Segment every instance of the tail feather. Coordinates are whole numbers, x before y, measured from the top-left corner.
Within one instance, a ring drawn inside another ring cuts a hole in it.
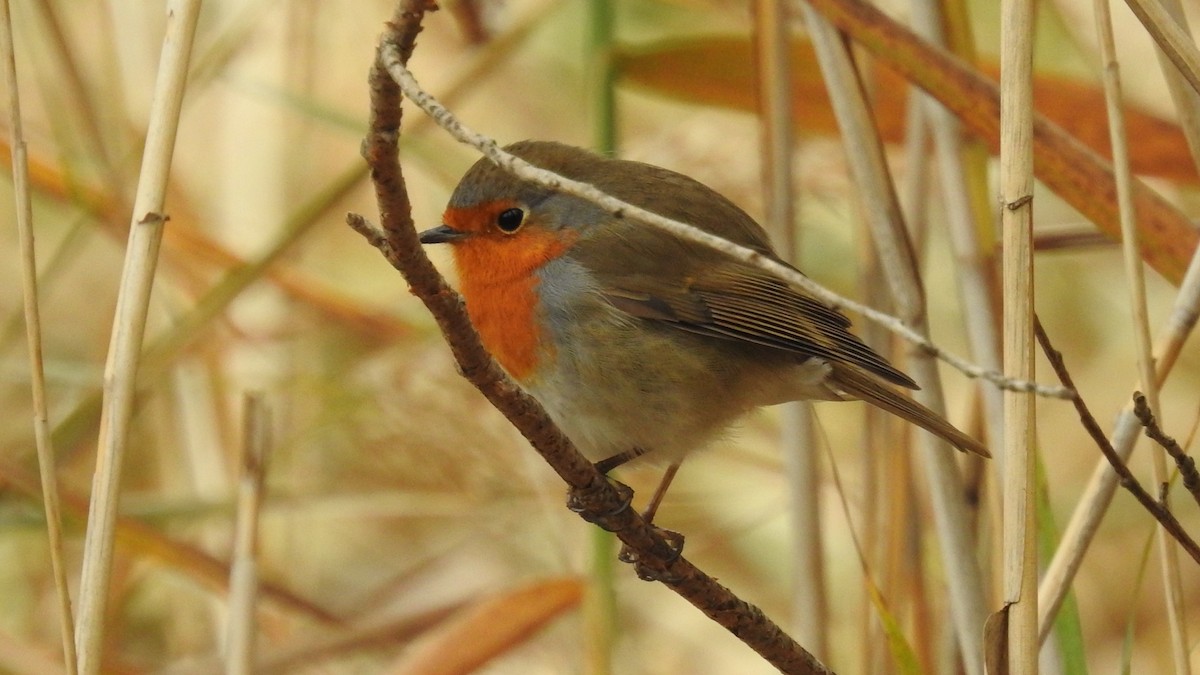
[[[834,364],[830,383],[849,396],[863,400],[900,417],[936,435],[962,451],[973,453],[985,457],[991,456],[984,445],[955,427],[943,418],[908,396],[903,395],[874,376],[852,366]]]

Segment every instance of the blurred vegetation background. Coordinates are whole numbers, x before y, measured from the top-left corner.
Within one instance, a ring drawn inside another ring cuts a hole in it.
[[[383,258],[343,223],[347,210],[375,217],[372,191],[358,150],[367,112],[366,74],[392,2],[325,3],[314,0],[208,0],[203,9],[170,181],[166,233],[155,287],[131,447],[123,477],[122,521],[106,634],[106,673],[197,672],[219,668],[243,393],[262,390],[276,420],[260,534],[259,652],[264,672],[399,673],[440,635],[485,635],[529,603],[528,630],[508,638],[482,673],[597,672],[587,645],[602,641],[581,609],[581,589],[601,582],[590,567],[591,529],[563,508],[563,487],[504,420],[459,377],[434,325]],[[164,20],[162,3],[44,1],[12,8],[24,124],[30,151],[50,409],[64,509],[68,578],[76,580],[95,451],[103,370]],[[709,184],[760,218],[763,214],[749,3],[717,0],[615,1],[615,132],[620,155],[676,169]],[[877,628],[853,542],[871,522],[868,552],[890,607],[926,672],[957,673],[934,535],[920,475],[906,470],[908,450],[898,442],[884,472],[861,451],[862,405],[816,406],[826,454],[820,498],[829,597],[827,662],[841,673],[897,671]],[[567,0],[458,1],[429,16],[410,65],[425,86],[472,126],[506,143],[534,136],[592,146],[597,116],[592,4]],[[788,627],[792,590],[786,490],[775,411],[764,411],[685,465],[658,519],[687,536],[687,557]],[[6,208],[0,238],[0,583],[0,673],[61,673],[57,616],[34,454],[16,229]],[[1106,426],[1127,402],[1137,375],[1119,248],[1046,190],[1038,190],[1037,309],[1092,408]],[[1120,491],[1074,585],[1082,643],[1050,642],[1042,660],[1048,672],[1167,672],[1171,661],[1149,516]],[[622,566],[613,574],[617,626],[612,673],[766,673],[770,666],[663,587],[639,581]],[[840,143],[814,87],[809,116],[799,116],[795,157],[800,269],[839,292],[858,298],[865,245]],[[1059,0],[1039,4],[1036,69],[1050,84],[1037,99],[1103,136],[1105,120],[1100,88],[1090,2]],[[418,227],[434,225],[457,178],[477,157],[405,106],[401,157]],[[1099,455],[1065,401],[1040,400],[1038,431],[1048,489],[1044,516],[1065,523]],[[958,353],[968,352],[936,178],[922,186],[925,272],[934,340]],[[1169,121],[1173,111],[1148,38],[1123,4],[1113,8],[1128,104]],[[1195,214],[1197,176],[1183,146],[1151,128],[1130,137],[1147,152],[1136,169],[1169,199]],[[1180,442],[1190,439],[1200,413],[1200,352],[1193,338],[1164,391],[1161,417]],[[1000,28],[995,2],[965,1],[979,59],[994,62]],[[974,419],[973,383],[945,368],[949,412],[956,422]],[[896,80],[878,86],[880,124],[903,130],[905,107]],[[983,471],[980,558],[998,569],[989,518],[996,492]],[[1148,277],[1152,327],[1166,318],[1175,287],[1152,272]],[[1200,574],[1185,559],[1182,586],[1191,617],[1200,616]],[[895,136],[891,163],[899,185],[930,167],[913,165]],[[634,467],[621,476],[643,495],[658,480],[658,469]],[[1200,532],[1195,504],[1179,498],[1177,513],[1191,533]],[[486,599],[496,604],[481,625],[454,624]],[[796,79],[817,79],[814,61],[793,61]],[[1148,482],[1147,444],[1134,455],[1133,469]],[[888,12],[904,21],[905,3],[890,2]],[[3,180],[0,197],[12,204],[12,180]]]

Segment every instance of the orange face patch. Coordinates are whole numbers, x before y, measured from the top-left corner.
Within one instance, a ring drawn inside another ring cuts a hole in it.
[[[547,336],[538,324],[536,271],[546,263],[562,255],[573,239],[562,232],[542,229],[534,222],[528,222],[512,234],[500,231],[495,225],[498,214],[518,205],[506,200],[486,203],[467,209],[448,208],[442,221],[453,229],[472,234],[453,243],[453,252],[460,277],[460,289],[466,301],[469,315],[485,346],[514,378],[521,381],[532,376],[541,354],[553,351],[550,345],[543,344]]]

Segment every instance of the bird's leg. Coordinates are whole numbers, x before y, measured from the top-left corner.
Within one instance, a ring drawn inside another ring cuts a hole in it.
[[[607,476],[609,472],[643,455],[647,452],[644,448],[639,447],[635,447],[614,455],[595,463],[596,469],[601,473]]]
[[[667,490],[674,479],[682,463],[677,461],[671,464],[665,472],[656,490],[642,515],[647,524],[651,524],[662,501],[665,496]]]
[[[680,462],[676,461],[669,466],[642,515],[648,525],[654,527],[665,540],[670,549],[670,554],[664,562],[671,563],[681,555],[684,544],[684,537],[680,533],[653,526],[653,520],[660,505],[669,487],[679,470]],[[617,557],[623,562],[635,565],[635,571],[641,579],[649,581],[661,580],[666,581],[659,573],[652,571],[645,566],[641,564],[637,554],[624,545]]]

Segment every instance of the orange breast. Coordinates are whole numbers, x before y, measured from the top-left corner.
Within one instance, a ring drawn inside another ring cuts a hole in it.
[[[510,375],[519,381],[525,381],[534,376],[540,358],[554,357],[553,345],[544,343],[548,333],[539,325],[537,293],[539,281],[535,274],[543,264],[561,255],[569,243],[546,232],[529,230],[510,236],[475,236],[458,243],[453,249],[460,276],[460,289],[466,301],[468,313],[485,346]]]

